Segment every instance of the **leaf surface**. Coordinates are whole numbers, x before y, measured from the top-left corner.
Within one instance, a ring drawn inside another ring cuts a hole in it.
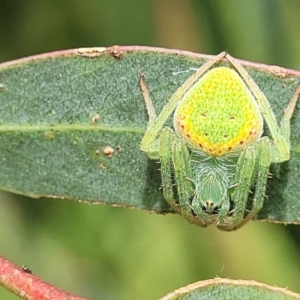
[[[6,63],[0,65],[0,160],[1,164],[0,181],[0,189],[35,197],[51,197],[149,210],[159,213],[173,212],[162,196],[160,184],[159,164],[147,158],[146,154],[140,151],[139,145],[146,128],[148,118],[143,98],[138,83],[139,75],[144,73],[156,111],[160,112],[176,89],[205,61],[211,57],[194,53],[155,48],[134,46],[130,47],[90,48],[54,52]],[[271,166],[273,178],[269,180],[267,195],[264,206],[257,218],[277,222],[300,222],[300,189],[299,185],[300,171],[300,109],[296,109],[292,122],[292,147],[291,158],[288,162]],[[300,72],[271,66],[243,62],[252,78],[256,81],[269,100],[279,120],[292,95],[300,78]]]

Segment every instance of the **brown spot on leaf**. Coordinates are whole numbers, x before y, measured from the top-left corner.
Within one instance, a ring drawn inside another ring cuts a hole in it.
[[[121,58],[121,57],[123,53],[123,51],[118,47],[120,46],[114,46],[110,48],[109,47],[108,51],[113,57],[117,59]]]
[[[106,157],[111,157],[113,154],[114,153],[114,149],[112,147],[108,146],[106,146],[103,151],[103,152]]]
[[[49,130],[51,131],[47,131],[44,133],[44,137],[47,141],[48,140],[54,139],[55,135],[56,134],[52,131],[54,130]]]

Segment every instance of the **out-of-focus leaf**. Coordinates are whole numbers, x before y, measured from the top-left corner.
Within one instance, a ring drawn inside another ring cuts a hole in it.
[[[274,287],[253,281],[239,280],[233,280],[219,278],[215,279],[195,283],[179,289],[171,293],[160,299],[161,300],[210,300],[228,299],[235,300],[241,299],[246,300],[285,300],[300,299],[300,295],[281,288]]]

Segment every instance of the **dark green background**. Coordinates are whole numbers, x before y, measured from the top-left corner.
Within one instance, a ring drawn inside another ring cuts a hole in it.
[[[4,193],[0,195],[0,254],[19,265],[26,264],[37,275],[55,285],[72,293],[95,299],[155,299],[174,289],[196,281],[211,278],[215,276],[257,280],[274,285],[287,286],[293,291],[300,292],[299,244],[300,230],[298,226],[289,226],[252,222],[237,232],[229,233],[221,232],[212,227],[204,229],[191,225],[177,215],[158,216],[141,211],[103,206],[92,206],[59,200],[31,199]],[[89,1],[75,0],[63,1],[1,0],[0,5],[0,62],[40,53],[71,48],[135,44],[174,48],[212,54],[216,54],[226,49],[234,56],[242,59],[300,69],[300,21],[299,16],[300,2],[295,0],[247,0],[241,1],[201,0],[139,0],[125,1],[119,0]],[[0,287],[0,299],[18,299]]]

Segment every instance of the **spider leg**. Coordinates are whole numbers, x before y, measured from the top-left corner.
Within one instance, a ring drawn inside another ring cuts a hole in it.
[[[173,186],[172,173],[172,144],[175,138],[174,134],[171,129],[167,128],[163,128],[161,134],[160,142],[159,147],[159,153],[161,165],[161,173],[163,192],[165,198],[169,204],[173,207],[179,206],[178,205],[174,198]]]
[[[170,205],[178,213],[190,221],[194,218],[190,204],[190,199],[194,192],[193,184],[190,178],[192,178],[190,162],[190,155],[188,150],[184,143],[178,139],[170,128],[166,127],[162,129],[160,141],[159,151],[161,166],[161,173],[163,192],[165,198]],[[177,193],[176,198],[174,194],[174,181],[175,181]]]
[[[254,196],[251,210],[248,214],[240,223],[235,225],[235,230],[241,227],[254,217],[259,211],[262,207],[264,202],[269,169],[271,161],[271,154],[270,141],[268,137],[263,137],[258,143],[256,148],[258,153],[258,158],[256,171],[257,173],[255,188],[255,192]]]
[[[233,229],[235,229],[237,224],[240,224],[244,218],[244,214],[246,209],[248,199],[250,190],[253,180],[253,175],[255,170],[256,164],[256,144],[245,148],[242,152],[238,160],[237,165],[235,178],[235,182],[237,185],[234,189],[233,194],[232,192],[231,198],[234,204],[233,214],[232,217]]]
[[[217,222],[217,224],[216,224],[218,228],[224,227],[225,228],[228,226],[229,222],[228,218],[228,214],[230,209],[230,202],[227,194],[224,194],[223,197],[224,198],[221,202],[222,204],[219,211]]]
[[[139,79],[139,83],[146,106],[149,118],[148,125],[148,127],[152,126],[157,117],[153,103],[151,99],[149,91],[145,83],[144,79],[145,75],[141,74]]]
[[[285,109],[283,117],[280,123],[280,125],[282,133],[285,137],[288,144],[290,144],[290,120],[292,117],[298,100],[300,93],[300,83],[299,83],[294,94],[291,99],[286,109]]]
[[[289,105],[285,110],[285,112],[279,126],[272,108],[267,98],[244,68],[236,59],[227,54],[226,57],[228,61],[232,64],[249,87],[252,93],[255,97],[271,134],[274,144],[271,148],[272,148],[271,155],[271,162],[279,163],[285,161],[289,160],[290,156],[290,143],[289,139],[290,133],[290,120],[292,116],[299,97],[300,91],[300,84],[298,85],[294,94],[290,101]]]
[[[190,220],[194,217],[191,206],[190,200],[194,193],[194,189],[193,185],[194,185],[190,178],[192,178],[192,172],[190,162],[190,155],[189,151],[183,141],[176,139],[172,146],[172,156],[174,172],[176,182],[177,186],[177,191],[181,212],[181,213],[186,219]]]

